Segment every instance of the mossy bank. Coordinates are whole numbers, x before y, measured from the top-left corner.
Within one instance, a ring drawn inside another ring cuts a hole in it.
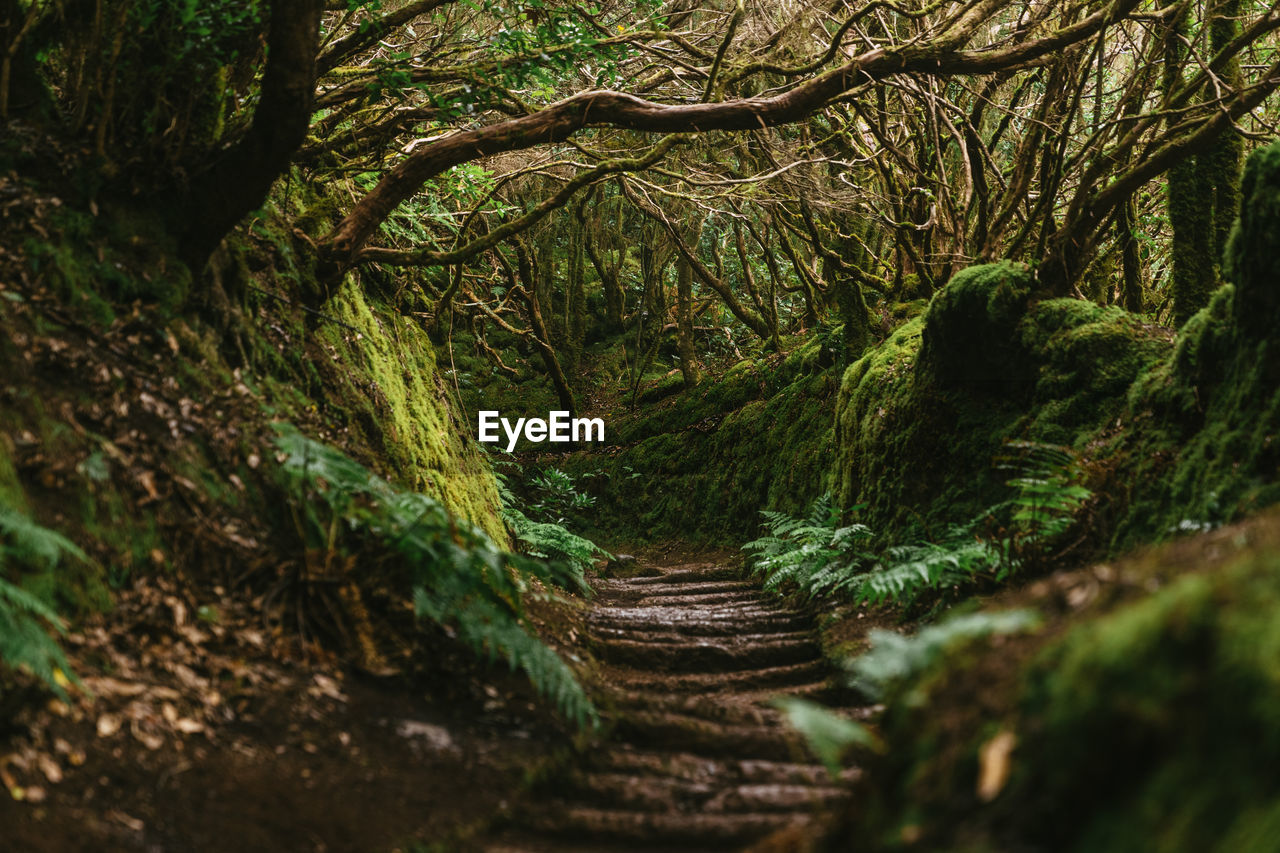
[[[959,272],[933,300],[925,316],[902,327],[844,373],[837,408],[835,484],[842,506],[864,506],[864,516],[877,529],[930,531],[965,519],[1000,499],[1003,474],[992,465],[1004,441],[1021,440],[1071,446],[1090,465],[1095,490],[1108,496],[1097,509],[1096,532],[1102,546],[1114,549],[1235,518],[1280,500],[1280,353],[1274,331],[1280,321],[1276,284],[1280,237],[1276,224],[1280,195],[1280,145],[1255,153],[1246,169],[1244,211],[1232,237],[1227,267],[1232,283],[1219,288],[1210,304],[1173,335],[1121,309],[1070,299],[1036,300],[1034,270],[1007,261]]]

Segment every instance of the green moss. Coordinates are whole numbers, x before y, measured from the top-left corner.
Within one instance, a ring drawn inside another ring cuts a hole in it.
[[[1253,338],[1258,339],[1273,335],[1280,320],[1280,185],[1280,142],[1251,153],[1247,163],[1242,184],[1241,216],[1236,222],[1229,242],[1226,263],[1228,279],[1236,285],[1242,296],[1235,306],[1235,318],[1238,326]]]
[[[449,509],[482,527],[499,543],[507,543],[505,529],[497,514],[500,504],[495,481],[484,459],[468,440],[468,429],[455,409],[436,363],[434,346],[423,329],[398,313],[377,311],[352,278],[347,280],[326,310],[343,325],[329,324],[317,332],[321,347],[330,353],[335,367],[315,388],[333,407],[342,410],[348,429],[354,429],[383,457],[383,463],[403,485],[437,498]]]
[[[1254,555],[1221,573],[1185,577],[1148,599],[1081,626],[1044,651],[1029,676],[1023,712],[1036,720],[1039,732],[1020,755],[1027,767],[1052,767],[1054,772],[1019,781],[1059,807],[1058,819],[1040,824],[1047,840],[1076,835],[1073,849],[1084,851],[1158,850],[1162,851],[1273,850],[1274,835],[1258,846],[1239,847],[1236,839],[1261,838],[1260,830],[1273,824],[1280,805],[1280,782],[1273,769],[1280,764],[1280,626],[1274,616],[1280,606],[1280,553]],[[1082,827],[1077,816],[1089,816]]]
[[[833,368],[821,367],[821,342],[812,337],[800,341],[787,355],[743,359],[718,378],[708,378],[694,388],[668,398],[633,417],[609,420],[609,453],[579,453],[558,464],[576,474],[595,474],[587,483],[597,497],[592,534],[609,542],[634,542],[676,537],[709,542],[735,542],[759,535],[761,508],[798,512],[827,489],[834,441],[832,426],[837,382]]]
[[[1001,498],[1000,475],[990,464],[1004,440],[1029,440],[1074,446],[1103,468],[1113,549],[1160,538],[1179,528],[1227,520],[1280,499],[1280,358],[1273,332],[1280,318],[1260,324],[1253,317],[1279,311],[1272,302],[1280,236],[1267,219],[1268,185],[1280,197],[1280,146],[1255,156],[1246,179],[1247,199],[1257,199],[1261,215],[1246,206],[1233,247],[1238,286],[1217,289],[1208,306],[1189,320],[1172,347],[1168,335],[1120,309],[1064,298],[1027,305],[1028,272],[1017,264],[994,264],[960,272],[933,299],[922,323],[909,324],[846,371],[837,408],[837,456],[834,480],[842,506],[863,505],[874,528],[899,532],[917,526],[929,531],[960,520]],[[1250,240],[1277,241],[1260,248]]]
[[[859,838],[873,837],[869,849],[905,848],[904,837],[922,839],[915,849],[1047,849],[1105,853],[1136,850],[1176,853],[1274,850],[1280,803],[1280,664],[1280,516],[1273,512],[1231,531],[1156,549],[1118,563],[1059,577],[1061,583],[1002,594],[992,605],[997,608],[1037,606],[1048,620],[1041,632],[956,647],[905,692],[914,702],[893,702],[882,723],[891,750],[872,768]],[[976,793],[985,746],[1000,731],[1017,737],[1007,779],[996,798],[984,802]],[[1066,610],[1054,605],[1062,589],[1087,589],[1090,598]]]
[[[1280,143],[1254,152],[1246,168],[1242,212],[1229,245],[1228,268],[1235,285],[1218,288],[1209,304],[1181,329],[1173,356],[1132,388],[1128,401],[1128,432],[1121,466],[1134,486],[1117,527],[1117,547],[1169,534],[1170,530],[1229,520],[1280,500],[1280,344],[1274,332],[1280,325],[1280,289],[1275,285],[1280,268],[1280,229],[1275,222],[1280,209]]]
[[[1032,285],[1032,275],[1025,265],[1003,261],[969,268],[956,274],[931,302],[925,316],[923,355],[938,378],[947,382],[970,382],[981,388],[992,389],[1005,384],[1025,382],[1016,332],[1025,312]]]

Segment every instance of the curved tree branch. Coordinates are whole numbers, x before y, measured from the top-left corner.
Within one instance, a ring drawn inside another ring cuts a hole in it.
[[[1002,49],[959,51],[1003,0],[981,0],[957,18],[947,30],[932,41],[895,48],[870,50],[842,65],[778,95],[711,103],[666,106],[616,91],[586,91],[533,113],[477,129],[456,132],[416,151],[389,172],[318,245],[327,276],[337,277],[357,260],[376,228],[399,204],[413,195],[425,182],[453,166],[494,154],[562,141],[585,127],[602,125],[653,133],[673,133],[718,130],[737,131],[790,123],[806,117],[860,83],[904,72],[938,74],[983,73],[1026,66],[1065,46],[1087,39],[1100,29],[1126,16],[1140,0],[1118,0],[1082,20],[1041,37]]]

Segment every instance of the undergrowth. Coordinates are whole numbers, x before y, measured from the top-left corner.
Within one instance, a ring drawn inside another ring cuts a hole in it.
[[[476,653],[502,660],[525,673],[539,693],[580,726],[596,723],[596,712],[568,665],[527,625],[524,603],[535,582],[578,592],[589,592],[584,576],[584,540],[553,536],[543,525],[523,533],[568,559],[545,559],[503,551],[479,528],[448,513],[440,503],[423,494],[398,489],[335,449],[306,437],[289,424],[278,424],[276,444],[284,455],[282,470],[310,548],[329,553],[359,554],[369,560],[391,557],[405,574],[416,615],[447,628]]]
[[[583,571],[592,566],[597,558],[610,558],[610,554],[588,539],[573,533],[565,526],[572,511],[590,507],[595,499],[577,489],[573,476],[552,468],[534,475],[528,482],[534,493],[532,500],[522,501],[512,489],[511,478],[502,468],[518,474],[523,471],[518,463],[510,459],[496,459],[493,466],[502,505],[501,516],[524,553],[534,557],[568,562]]]
[[[22,569],[49,575],[64,559],[89,560],[84,552],[60,534],[36,523],[23,512],[0,505],[0,660],[12,668],[29,670],[61,697],[65,698],[64,686],[74,680],[64,652],[50,635],[50,628],[58,634],[66,633],[62,620],[48,603],[9,580]]]
[[[983,512],[968,523],[952,526],[937,540],[872,548],[873,530],[862,524],[839,525],[840,514],[829,494],[817,500],[803,518],[776,512],[763,512],[768,534],[742,547],[755,553],[754,570],[764,578],[765,589],[780,593],[797,592],[808,598],[834,597],[856,604],[910,603],[924,592],[985,581],[1000,581],[1061,554],[1063,538],[1078,522],[1092,492],[1077,483],[1080,473],[1076,457],[1066,448],[1022,442],[1009,443],[1007,456],[997,462],[1013,475],[1006,483],[1015,491],[1012,498]]]

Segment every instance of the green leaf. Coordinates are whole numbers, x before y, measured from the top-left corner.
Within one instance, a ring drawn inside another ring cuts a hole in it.
[[[782,711],[787,723],[804,737],[811,751],[823,764],[832,777],[837,777],[841,770],[842,759],[853,746],[860,746],[877,751],[883,750],[883,746],[877,737],[865,726],[841,716],[818,704],[794,697],[781,697],[771,701],[772,706]]]

